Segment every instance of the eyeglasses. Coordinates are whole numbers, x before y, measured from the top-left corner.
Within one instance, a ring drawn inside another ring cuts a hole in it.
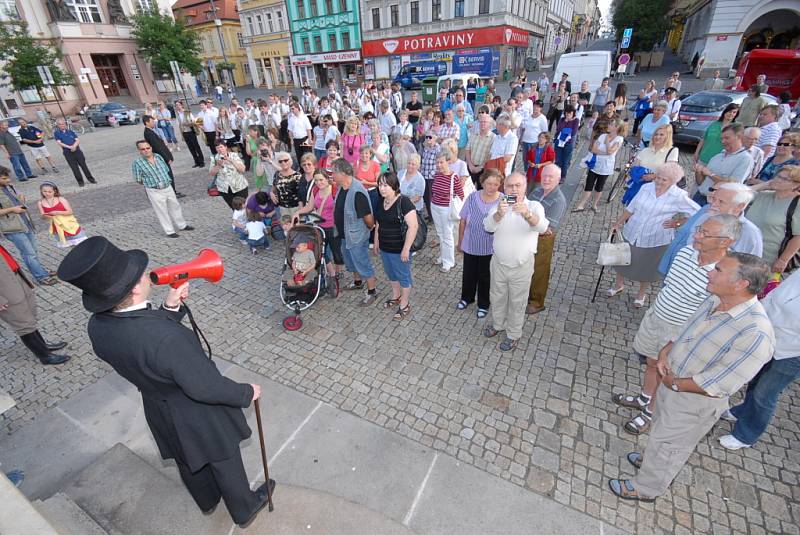
[[[794,144],[789,142],[779,142],[778,141],[777,146],[782,147],[790,147],[794,146]]]
[[[710,235],[706,229],[702,228],[697,228],[694,232],[695,235],[705,238],[710,238],[725,239],[729,237],[727,236],[718,236]]]

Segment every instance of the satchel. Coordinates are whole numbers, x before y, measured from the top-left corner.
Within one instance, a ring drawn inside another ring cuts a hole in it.
[[[602,242],[599,249],[596,263],[603,266],[627,266],[631,264],[631,252],[630,245],[625,242],[613,243],[613,238],[617,231],[612,231],[607,241]]]
[[[4,234],[24,232],[28,230],[20,214],[13,213],[9,213],[3,216],[0,216],[0,233]]]
[[[792,222],[800,197],[796,196],[791,200],[786,214],[785,235],[779,249],[779,256],[782,254],[788,245],[789,241],[793,238],[794,234],[792,227]],[[790,273],[799,268],[800,266],[800,252],[794,254],[787,264],[784,273]]]
[[[410,247],[411,252],[416,252],[422,249],[426,242],[428,227],[419,211],[415,209],[414,212],[416,213],[418,226],[416,235]],[[405,238],[408,230],[408,226],[401,211],[401,206],[402,198],[398,198],[396,205],[396,210],[398,218],[400,222],[402,236],[405,244]]]
[[[505,158],[503,156],[488,160],[484,163],[483,170],[496,169],[500,172],[503,177],[505,177],[505,173],[506,165]]]
[[[448,216],[451,221],[460,221],[460,213],[464,200],[454,195],[454,181],[461,178],[457,175],[454,174],[450,176],[450,199],[449,212]]]
[[[208,196],[213,197],[221,196],[220,195],[220,193],[216,185],[216,177],[212,179],[212,180],[207,187],[207,192]]]

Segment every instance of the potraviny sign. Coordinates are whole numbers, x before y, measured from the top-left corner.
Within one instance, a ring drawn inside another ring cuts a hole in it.
[[[529,34],[522,30],[509,26],[500,26],[480,29],[471,29],[388,39],[366,41],[362,42],[362,50],[365,57],[374,56],[398,55],[437,50],[448,50],[495,45],[503,45],[527,47],[529,42]]]

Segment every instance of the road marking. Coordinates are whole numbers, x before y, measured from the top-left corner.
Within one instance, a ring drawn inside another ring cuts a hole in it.
[[[411,506],[402,523],[408,527],[420,502],[421,498],[430,476],[438,458],[438,451],[434,456],[425,476],[417,492],[414,500],[411,505]]]

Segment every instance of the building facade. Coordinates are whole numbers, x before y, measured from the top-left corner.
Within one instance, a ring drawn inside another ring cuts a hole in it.
[[[65,112],[74,113],[81,105],[101,103],[113,100],[134,105],[158,99],[158,91],[149,66],[139,54],[126,17],[138,9],[155,7],[169,12],[169,0],[0,0],[0,20],[13,15],[26,22],[30,33],[60,49],[63,55],[63,68],[74,76],[75,86],[58,88],[58,99]],[[2,87],[0,94],[3,115],[32,116],[35,108],[44,107],[54,114],[59,114],[54,90],[45,90],[42,96],[32,89],[14,91]]]
[[[548,57],[565,52],[570,45],[573,23],[574,5],[573,0],[550,0],[549,7],[547,14],[545,43],[543,56]]]
[[[246,85],[252,83],[251,70],[244,44],[244,36],[235,0],[179,0],[171,7],[176,20],[183,20],[187,27],[197,33],[202,49],[200,56],[205,70],[197,77],[207,93],[214,85],[221,84]],[[229,69],[224,68],[227,62]]]
[[[589,40],[596,38],[599,31],[601,19],[600,11],[596,0],[573,0],[572,35],[572,48],[576,48],[582,46]]]
[[[396,0],[362,0],[361,9],[364,31],[364,61],[366,78],[387,79],[394,78],[405,64],[435,60],[451,62],[451,70],[457,72],[461,69],[501,76],[514,74],[524,68],[526,57],[538,58],[543,48],[547,3],[541,0],[441,0],[400,2]]]
[[[671,12],[672,29],[668,37],[668,44],[674,47],[685,61],[690,62],[697,54],[698,60],[697,75],[706,75],[718,69],[725,75],[729,69],[736,67],[743,53],[756,48],[796,49],[800,47],[800,34],[797,30],[800,26],[800,3],[796,0],[679,0]]]
[[[361,49],[361,28],[358,4],[358,0],[292,0],[287,2],[288,14],[290,22],[292,51],[291,62],[297,84],[302,86],[321,87],[331,80],[335,80],[340,84],[344,82],[355,83],[359,77],[363,77]]]
[[[290,87],[294,85],[290,57],[292,53],[289,28],[289,20],[284,0],[239,0],[239,14],[244,37],[244,43],[253,84],[264,88]]]

